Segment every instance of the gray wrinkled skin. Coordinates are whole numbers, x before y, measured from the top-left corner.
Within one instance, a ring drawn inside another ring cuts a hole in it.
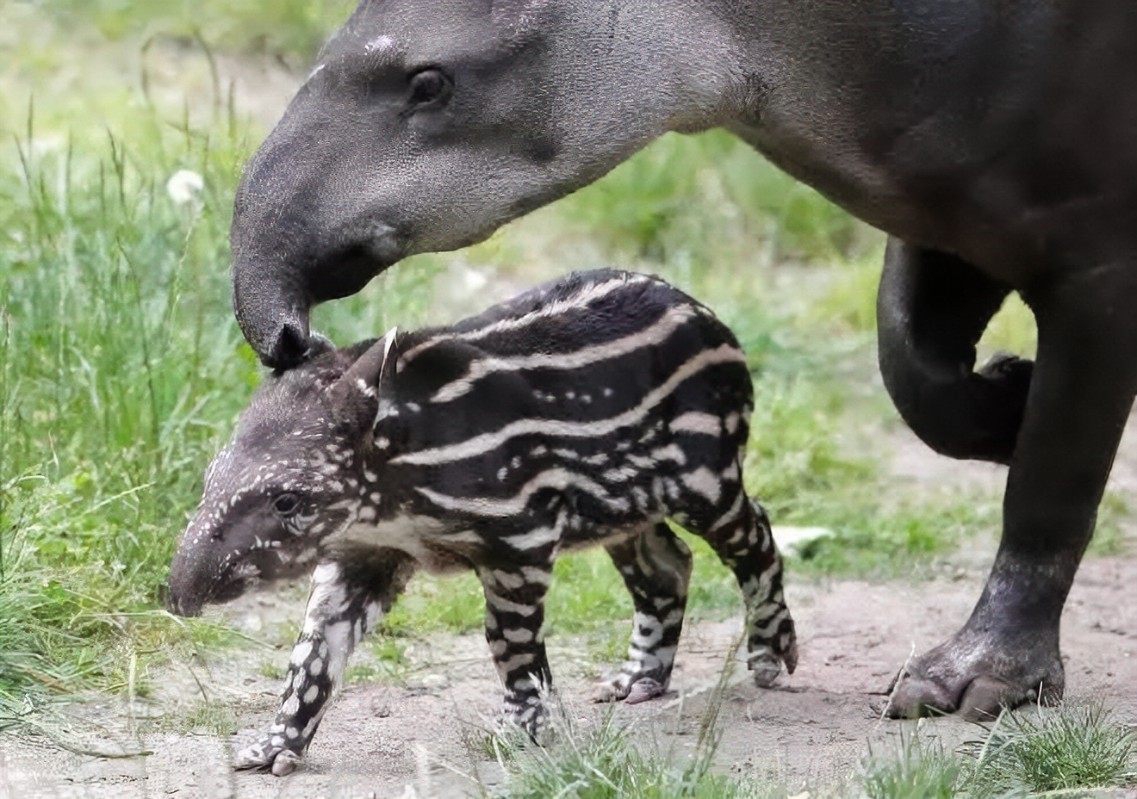
[[[410,253],[457,248],[483,238],[505,222],[591,182],[664,132],[728,128],[790,173],[890,236],[878,303],[881,375],[900,413],[919,437],[944,455],[1009,463],[1003,536],[990,579],[969,621],[943,644],[914,661],[893,694],[890,712],[902,716],[931,708],[981,716],[1034,696],[1053,700],[1065,689],[1057,629],[1137,387],[1137,99],[1137,5],[1128,0],[1058,0],[1005,3],[916,0],[663,0],[656,2],[366,0],[322,52],[311,77],[247,169],[237,199],[232,237],[235,312],[246,336],[266,364],[293,366],[306,348],[310,305],[357,291],[376,274]],[[975,343],[1010,292],[1018,292],[1036,314],[1041,340],[1035,362],[1009,358],[976,369]]]

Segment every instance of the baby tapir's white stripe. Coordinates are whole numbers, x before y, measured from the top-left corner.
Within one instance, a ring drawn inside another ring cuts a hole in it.
[[[743,354],[734,347],[725,344],[715,349],[699,353],[668,376],[665,382],[648,393],[634,408],[612,417],[584,422],[569,422],[551,419],[539,418],[517,420],[496,431],[483,433],[462,442],[429,450],[408,453],[391,459],[394,464],[434,465],[481,455],[487,450],[501,445],[510,439],[525,435],[538,434],[569,438],[595,438],[607,435],[620,428],[634,426],[643,422],[648,413],[669,397],[680,384],[709,366],[727,363],[746,363]],[[644,355],[650,353],[651,349],[644,349]]]
[[[471,362],[466,375],[443,386],[431,398],[431,402],[448,402],[467,393],[475,382],[489,374],[538,368],[566,370],[577,370],[602,361],[607,361],[638,350],[661,344],[688,320],[693,311],[687,307],[680,307],[666,313],[651,327],[616,340],[582,348],[573,352],[557,353],[555,358],[543,353],[522,355],[505,358],[490,356]],[[575,399],[576,392],[566,391],[565,399]]]

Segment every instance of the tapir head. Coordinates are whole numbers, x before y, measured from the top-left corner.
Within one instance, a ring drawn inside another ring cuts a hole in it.
[[[179,615],[196,615],[205,603],[226,601],[241,595],[254,581],[295,575],[311,564],[321,540],[351,525],[358,515],[363,474],[362,460],[371,442],[371,426],[377,412],[380,383],[392,358],[393,332],[379,341],[339,351],[328,348],[291,371],[269,375],[239,418],[233,437],[207,468],[202,501],[180,539],[170,573],[169,607]]]
[[[412,253],[455,249],[484,239],[500,225],[592,181],[666,130],[710,127],[728,79],[716,73],[698,46],[699,24],[688,17],[668,26],[667,3],[602,3],[543,0],[364,0],[341,30],[327,43],[310,75],[281,120],[247,166],[237,194],[232,232],[234,307],[243,332],[262,360],[275,368],[288,368],[301,361],[309,333],[308,311],[313,304],[354,293],[391,264]]]

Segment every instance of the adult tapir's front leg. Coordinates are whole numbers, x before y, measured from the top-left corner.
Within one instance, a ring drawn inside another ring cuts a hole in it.
[[[1004,535],[985,588],[969,620],[952,638],[914,661],[896,685],[888,711],[893,715],[912,715],[927,709],[958,711],[971,718],[989,717],[1003,705],[1011,706],[1035,699],[1054,701],[1064,693],[1064,674],[1059,652],[1059,622],[1065,599],[1094,526],[1096,512],[1137,387],[1137,270],[1126,264],[1068,275],[1026,296],[1039,324],[1039,346],[1024,419],[1010,468],[1004,504]]]
[[[975,373],[976,345],[987,325],[1010,291],[1010,287],[993,280],[954,256],[891,239],[888,244],[878,298],[879,361],[884,382],[900,414],[916,434],[936,451],[949,456],[1008,463],[1013,453],[1030,382],[1031,363],[1017,358],[999,357]]]
[[[333,695],[340,687],[348,658],[363,636],[369,632],[389,608],[413,572],[412,562],[393,552],[390,558],[377,563],[354,562],[351,566],[330,561],[319,564],[314,572],[303,628],[292,651],[280,706],[274,722],[264,739],[238,752],[234,764],[235,768],[268,770],[278,777],[291,773],[312,739]]]

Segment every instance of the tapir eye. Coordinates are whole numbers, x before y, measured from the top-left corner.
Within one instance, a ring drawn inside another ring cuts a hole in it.
[[[409,78],[409,91],[408,104],[411,109],[416,110],[426,107],[434,107],[444,105],[449,98],[452,90],[452,82],[446,74],[437,68],[427,68],[412,74]]]
[[[286,517],[294,515],[301,508],[301,501],[299,496],[295,493],[287,492],[276,496],[272,502],[272,506],[275,512],[281,516]]]

